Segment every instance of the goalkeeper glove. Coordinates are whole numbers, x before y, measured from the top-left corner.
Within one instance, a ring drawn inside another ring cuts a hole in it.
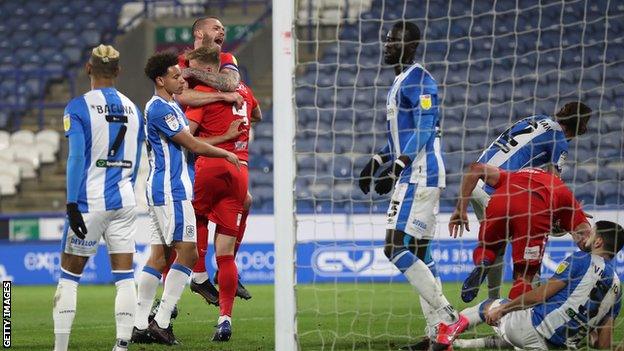
[[[383,158],[379,155],[374,155],[366,165],[360,173],[359,187],[365,195],[370,191],[370,185],[373,177],[376,172],[383,163]]]
[[[390,166],[380,173],[379,178],[375,184],[375,190],[379,195],[383,195],[389,193],[403,170],[411,161],[408,156],[402,155]]]
[[[67,217],[69,222],[69,226],[79,239],[85,239],[87,233],[87,229],[85,224],[81,213],[78,209],[77,203],[67,203],[66,208]]]

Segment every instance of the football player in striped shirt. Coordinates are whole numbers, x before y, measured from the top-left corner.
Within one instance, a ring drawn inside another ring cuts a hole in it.
[[[69,143],[69,153],[67,163],[67,217],[62,239],[61,272],[54,299],[53,314],[56,351],[65,351],[68,347],[70,333],[76,311],[77,289],[85,264],[91,256],[95,255],[101,238],[106,242],[117,292],[115,303],[116,334],[117,340],[113,350],[126,350],[131,337],[136,301],[136,295],[132,265],[135,248],[135,206],[134,185],[140,161],[141,144],[144,139],[143,119],[139,108],[124,95],[115,89],[114,82],[119,73],[119,52],[111,46],[100,45],[92,50],[86,69],[91,81],[91,91],[71,100],[66,107],[63,119],[65,133]]]
[[[567,257],[557,268],[555,273],[547,283],[512,300],[488,299],[478,305],[463,310],[462,314],[468,318],[471,327],[486,322],[493,327],[498,337],[491,338],[488,344],[476,340],[456,340],[453,345],[457,347],[481,349],[511,346],[517,349],[577,349],[589,347],[599,349],[611,349],[614,322],[620,311],[622,300],[622,292],[619,279],[614,264],[614,258],[624,245],[624,228],[614,222],[598,221],[585,245],[585,251],[578,251]]]
[[[149,341],[149,336],[158,342],[170,345],[177,343],[170,322],[171,314],[185,287],[197,258],[195,217],[192,205],[193,193],[194,168],[192,156],[187,151],[200,155],[225,159],[240,168],[238,157],[232,153],[200,141],[190,134],[187,120],[179,105],[174,100],[173,95],[182,93],[185,83],[175,54],[166,52],[155,54],[149,58],[145,68],[145,74],[154,82],[156,94],[146,103],[146,129],[150,170],[147,182],[147,196],[151,221],[151,251],[150,256],[139,278],[138,299],[133,337],[136,342]],[[167,259],[175,249],[176,258],[165,280],[163,294],[156,314],[153,320],[148,324],[148,317],[162,273],[167,265]]]
[[[386,235],[384,251],[389,260],[400,270],[419,294],[422,308],[427,322],[427,334],[431,340],[437,335],[437,326],[441,320],[449,324],[459,322],[461,318],[444,296],[439,278],[429,251],[429,242],[434,238],[441,189],[445,187],[445,169],[442,158],[439,124],[439,103],[437,82],[426,69],[415,61],[416,50],[421,39],[420,30],[415,24],[408,22],[397,22],[387,34],[384,49],[384,63],[394,66],[396,77],[388,94],[387,111],[388,144],[373,157],[360,174],[359,186],[364,193],[368,193],[372,178],[383,164],[390,162],[389,166],[379,174],[375,183],[375,192],[385,194],[394,189],[387,215]],[[413,254],[405,244],[415,239],[418,249]],[[422,347],[429,348],[427,339]]]

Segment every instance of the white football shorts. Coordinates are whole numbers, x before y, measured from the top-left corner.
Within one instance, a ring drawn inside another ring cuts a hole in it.
[[[435,234],[441,189],[436,187],[420,187],[412,183],[398,183],[395,187],[387,214],[387,220],[386,229],[396,230],[401,231],[417,239],[432,239]]]
[[[166,204],[161,206],[149,206],[148,213],[150,217],[151,236],[150,243],[154,245],[162,245],[171,246],[172,242],[176,241],[181,242],[197,242],[196,220],[194,210],[191,201],[187,200],[182,201],[170,201]]]
[[[119,209],[107,211],[96,211],[82,214],[87,230],[86,236],[84,240],[78,238],[70,227],[67,218],[65,224],[62,241],[62,248],[65,253],[80,256],[89,257],[96,254],[100,239],[103,238],[107,246],[108,254],[121,253],[135,253],[136,215],[134,206],[130,206]]]
[[[548,350],[548,346],[545,340],[535,329],[532,323],[532,309],[525,309],[511,312],[502,317],[498,327],[493,327],[496,333],[506,341],[518,349],[529,350]],[[491,304],[490,308],[499,306],[504,300],[498,299]]]

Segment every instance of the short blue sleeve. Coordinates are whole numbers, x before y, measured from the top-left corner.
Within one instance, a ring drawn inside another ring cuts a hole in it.
[[[587,271],[590,266],[591,262],[591,254],[582,251],[578,251],[570,255],[563,261],[557,266],[555,273],[551,278],[564,281],[569,282],[573,280],[581,278]]]
[[[169,138],[173,137],[181,131],[182,131],[185,126],[183,122],[177,116],[174,110],[170,107],[163,104],[159,104],[154,106],[148,112],[147,120],[148,118],[148,123],[154,125],[155,128]]]
[[[88,112],[86,104],[83,97],[79,97],[71,100],[66,107],[64,111],[63,120],[63,127],[66,138],[70,135],[75,133],[79,133],[84,134],[82,118],[88,118]]]

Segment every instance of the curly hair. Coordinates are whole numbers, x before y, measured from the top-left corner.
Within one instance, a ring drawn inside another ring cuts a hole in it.
[[[144,69],[145,75],[153,81],[155,81],[157,77],[161,77],[166,75],[169,67],[178,65],[178,58],[176,54],[169,51],[164,52],[158,52],[151,56],[148,60]]]

